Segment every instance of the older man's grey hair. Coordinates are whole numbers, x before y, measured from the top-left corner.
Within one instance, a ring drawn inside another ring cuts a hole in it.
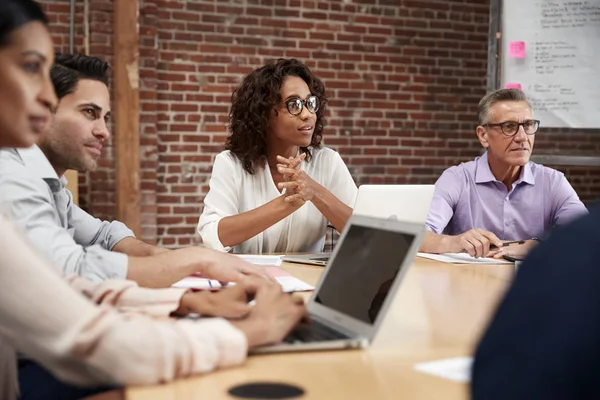
[[[533,113],[533,107],[526,97],[525,93],[518,89],[500,89],[489,93],[482,98],[478,106],[478,110],[479,124],[482,125],[489,122],[492,117],[492,107],[495,103],[503,101],[525,101]]]

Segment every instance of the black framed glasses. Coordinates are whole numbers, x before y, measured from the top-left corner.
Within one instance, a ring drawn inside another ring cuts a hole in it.
[[[285,102],[288,112],[292,115],[299,115],[302,111],[305,106],[309,112],[314,114],[318,111],[320,104],[319,100],[317,96],[312,95],[303,100],[299,98],[293,98],[289,99]]]
[[[492,127],[499,126],[503,134],[510,137],[516,135],[521,125],[527,135],[532,135],[536,133],[539,127],[540,121],[538,120],[526,120],[521,123],[514,121],[507,121],[499,123],[489,124],[485,124],[481,126],[488,127]]]

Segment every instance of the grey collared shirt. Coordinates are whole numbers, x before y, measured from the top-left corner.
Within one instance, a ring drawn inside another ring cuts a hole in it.
[[[67,179],[58,177],[49,162],[39,148],[35,146],[29,149],[8,149],[0,150],[0,205],[18,224],[36,247],[45,255],[66,275],[74,273],[93,281],[99,281],[109,279],[126,279],[128,259],[126,255],[111,251],[116,244],[126,237],[134,237],[134,233],[119,221],[107,222],[93,217],[73,203],[71,192],[65,188]]]

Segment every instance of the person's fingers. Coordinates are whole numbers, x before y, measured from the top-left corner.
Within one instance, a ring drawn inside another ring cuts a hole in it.
[[[475,258],[477,258],[481,257],[489,251],[489,250],[490,249],[486,250],[485,243],[486,239],[479,235],[476,234],[469,237],[469,241],[473,244],[476,250]]]
[[[499,248],[503,247],[503,243],[494,233],[480,229],[478,232],[489,240],[489,242]]]
[[[296,308],[294,322],[292,326],[294,326],[299,322],[308,318],[308,312],[304,304],[304,302],[300,297],[298,301],[298,299],[294,299],[294,304]]]
[[[278,166],[278,172],[282,173],[283,174],[287,174],[291,176],[293,176],[296,171],[297,170],[287,167]]]
[[[231,287],[227,288],[227,290],[223,292],[220,292],[225,294],[230,298],[244,298],[249,290],[252,290],[248,284],[248,280],[244,278],[244,281],[236,283],[236,284]]]
[[[303,153],[301,155],[293,159],[294,160],[290,163],[290,167],[292,168],[296,168],[296,170],[305,158],[307,154]]]
[[[296,305],[304,306],[304,302],[303,298],[294,294],[291,295],[293,303]]]
[[[498,259],[499,259],[503,258],[506,254],[507,256],[507,254],[501,251],[496,253],[491,257]]]
[[[503,251],[504,250],[495,248],[489,251],[488,252],[485,256],[486,257],[493,257],[498,258],[496,255],[503,252]]]
[[[300,194],[292,194],[294,195],[287,196],[285,199],[286,202],[291,203],[298,201],[304,201],[304,200]]]
[[[272,279],[272,275],[267,272],[267,270],[250,264],[250,265],[241,268],[240,271],[243,274],[247,276],[254,276],[260,278],[270,280],[274,280]]]
[[[281,182],[278,184],[278,188],[283,189],[283,188],[288,189],[293,189],[300,186],[301,183],[296,181],[290,181],[288,182]]]
[[[283,167],[295,168],[299,165],[304,158],[304,157],[300,158],[300,156],[298,157],[292,157],[286,158],[278,155],[276,158],[279,164],[283,164],[285,166]]]
[[[487,255],[488,252],[489,254],[490,248],[490,241],[487,237],[483,236],[478,236],[477,239],[482,245],[480,256],[483,257]]]
[[[263,298],[272,297],[276,296],[282,292],[281,286],[278,284],[266,284],[262,285],[258,285],[256,293],[257,302],[259,298]]]
[[[245,303],[237,303],[232,305],[228,318],[242,318],[246,316],[251,312],[252,308],[251,306],[244,302]]]
[[[223,286],[227,286],[230,282],[239,282],[243,281],[244,277],[244,273],[237,271],[231,271],[223,272],[219,271],[218,273],[214,274],[214,276],[207,276],[208,279],[215,279],[219,281]]]
[[[476,248],[474,244],[467,238],[463,238],[462,241],[462,246],[464,249],[470,256],[475,257],[476,255]]]
[[[257,292],[259,287],[267,282],[265,279],[254,277],[250,275],[246,275],[244,278],[243,283],[242,285],[236,285],[236,287],[239,286],[243,288],[245,296],[246,295],[253,295]]]
[[[303,171],[301,170],[297,170],[292,174],[291,179],[294,180],[298,180],[301,175],[303,174]]]
[[[293,163],[287,164],[289,163],[277,163],[276,167],[279,169],[280,168],[287,169],[291,169],[295,170],[297,169],[297,165],[295,168]]]
[[[263,281],[267,282],[269,281],[273,281],[274,279],[270,274],[262,272],[257,272],[253,270],[249,270],[247,271],[243,271],[243,274],[244,278],[240,281],[244,282],[248,282],[248,278],[254,279],[253,280],[254,286],[258,286],[258,281]]]
[[[289,173],[282,173],[283,181],[289,181],[290,179],[291,174]],[[283,166],[280,164],[278,164],[277,169],[279,171],[281,169],[285,170],[286,169],[289,167]]]
[[[293,159],[294,158],[286,158],[282,156],[278,155],[276,158],[278,162],[278,163],[283,164],[285,164],[285,166],[289,166],[292,163]],[[279,166],[279,164],[277,165]]]

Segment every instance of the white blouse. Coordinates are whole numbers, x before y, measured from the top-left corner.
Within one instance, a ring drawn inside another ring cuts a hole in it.
[[[223,246],[218,236],[218,224],[222,218],[252,210],[282,195],[275,184],[269,168],[260,168],[252,175],[243,169],[241,161],[229,151],[224,151],[216,156],[210,181],[210,189],[204,201],[204,209],[200,217],[197,231],[201,237],[205,246],[227,252],[232,248]],[[327,222],[325,218],[312,202],[306,202],[303,206],[285,218],[254,237],[234,247],[234,252],[255,254],[281,252],[318,252],[323,251]],[[353,207],[357,193],[357,188],[344,162],[338,153],[329,148],[311,149],[313,157],[310,162],[303,161],[301,165],[302,170],[315,181],[324,187],[349,207]]]

